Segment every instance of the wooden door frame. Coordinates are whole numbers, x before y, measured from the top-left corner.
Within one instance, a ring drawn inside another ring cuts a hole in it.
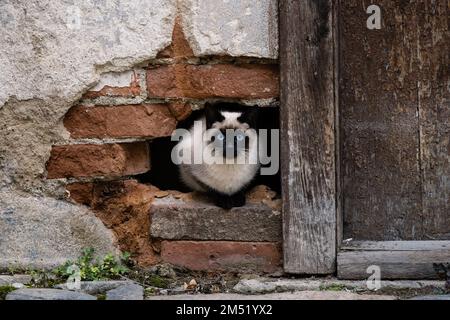
[[[283,211],[283,247],[285,272],[296,274],[336,274],[341,279],[363,279],[369,276],[367,268],[372,265],[380,266],[382,279],[416,279],[437,278],[433,263],[450,263],[450,241],[343,241],[343,219],[339,147],[339,21],[339,0],[279,0],[280,40],[280,76],[281,87],[280,98],[281,164]]]

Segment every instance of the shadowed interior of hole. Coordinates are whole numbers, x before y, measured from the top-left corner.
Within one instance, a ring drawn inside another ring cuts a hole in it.
[[[150,144],[151,170],[147,173],[137,176],[139,182],[151,184],[162,190],[177,190],[183,192],[188,192],[192,190],[185,186],[179,178],[178,168],[171,160],[171,151],[177,142],[171,141],[170,137],[156,138],[149,142]],[[258,127],[261,129],[279,129],[279,109],[276,107],[261,107],[259,110],[259,122]],[[249,187],[257,185],[266,185],[279,194],[281,193],[280,172],[274,175],[258,175]],[[193,122],[202,114],[203,110],[197,110],[187,119],[180,123],[178,127],[186,128],[191,126]],[[268,151],[269,157],[271,154],[269,149]],[[270,148],[270,142],[267,146]]]

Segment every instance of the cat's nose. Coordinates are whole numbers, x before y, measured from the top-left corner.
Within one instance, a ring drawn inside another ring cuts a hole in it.
[[[235,147],[234,144],[227,144],[225,150],[226,148],[226,152],[233,153],[235,151]]]
[[[225,153],[227,157],[234,156],[235,158],[237,154],[237,150],[234,143],[226,143],[225,148]]]

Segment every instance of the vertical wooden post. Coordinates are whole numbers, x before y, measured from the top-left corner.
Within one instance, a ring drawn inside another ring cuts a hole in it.
[[[280,0],[280,53],[281,75],[281,161],[283,197],[284,267],[286,272],[300,274],[326,274],[335,272],[336,244],[336,170],[335,111],[335,18],[332,0]]]

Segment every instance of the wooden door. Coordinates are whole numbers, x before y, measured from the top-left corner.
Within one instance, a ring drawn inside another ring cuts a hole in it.
[[[382,19],[381,29],[368,30],[366,24],[367,15],[365,10],[372,2],[357,0],[340,1],[339,74],[341,152],[340,156],[344,239],[353,239],[341,249],[338,259],[338,274],[345,278],[358,278],[367,277],[366,269],[369,264],[379,265],[385,278],[434,278],[436,274],[434,263],[450,263],[450,222],[450,123],[449,64],[450,40],[448,27],[449,5],[448,1],[377,1]]]
[[[343,180],[344,237],[362,240],[450,240],[450,147],[449,66],[450,39],[448,35],[448,3],[444,1],[376,1],[381,10],[383,24],[380,30],[368,30],[366,26],[367,15],[364,8],[372,2],[357,0],[341,1],[340,70],[341,165]]]
[[[367,278],[367,266],[380,265],[383,278],[436,278],[435,264],[450,262],[450,171],[449,33],[448,28],[449,4],[445,1],[376,1],[381,11],[381,29],[367,29],[369,14],[365,12],[373,2],[362,0],[330,1],[307,1],[280,0],[280,35],[282,163],[284,214],[284,254],[286,271],[296,273],[332,273],[335,269],[341,278]]]
[[[280,0],[280,49],[281,95],[280,122],[281,136],[281,167],[283,202],[284,252],[284,269],[291,273],[322,274],[333,273],[335,269],[336,245],[336,173],[335,150],[336,146],[335,125],[335,81],[336,67],[334,54],[335,38],[335,22],[333,1],[291,0]]]

